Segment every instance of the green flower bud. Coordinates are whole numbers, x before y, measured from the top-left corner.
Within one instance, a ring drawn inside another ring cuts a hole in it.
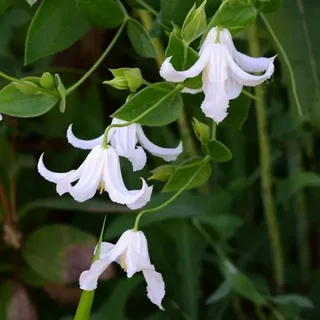
[[[192,42],[202,35],[206,29],[206,15],[205,10],[206,0],[196,9],[196,4],[192,7],[187,16],[183,24],[182,29],[182,39],[188,44]]]
[[[114,77],[114,79],[107,81],[102,82],[106,84],[110,85],[117,89],[122,90],[130,89],[131,92],[135,92],[144,82],[140,69],[136,68],[122,68],[118,69],[110,69],[110,70]]]
[[[152,175],[152,176],[147,179],[149,180],[157,180],[165,182],[166,181],[171,177],[175,169],[176,168],[172,165],[164,165],[160,166],[151,171]]]
[[[195,134],[200,142],[202,143],[200,144],[207,144],[210,140],[210,130],[209,126],[199,121],[195,118],[193,118],[193,123],[192,123]]]
[[[47,89],[51,90],[50,89],[54,88],[55,84],[55,81],[53,77],[49,72],[44,72],[46,73],[43,73],[40,79],[40,84],[43,88]]]
[[[22,92],[26,94],[38,94],[40,93],[39,88],[36,84],[30,81],[24,80],[17,82],[12,82],[13,85]]]

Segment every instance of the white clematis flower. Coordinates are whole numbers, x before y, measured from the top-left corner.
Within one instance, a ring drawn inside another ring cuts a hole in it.
[[[146,154],[144,150],[145,149],[150,152],[150,153],[167,161],[174,161],[182,151],[182,145],[181,141],[176,148],[162,148],[152,143],[146,136],[140,124],[133,124],[123,127],[113,128],[109,131],[108,138],[108,142],[110,142],[111,146],[115,148],[119,155],[128,158],[132,164],[134,172],[140,170],[146,165]],[[82,140],[76,137],[75,136],[72,131],[72,125],[70,125],[67,131],[67,136],[69,143],[78,148],[83,149],[91,149],[96,146],[102,144],[104,135],[92,140]],[[114,118],[111,124],[123,124],[127,122],[122,120]],[[138,141],[142,147],[136,147]]]
[[[114,245],[110,243],[102,242],[100,249],[100,258],[92,264],[89,270],[82,273],[79,281],[81,289],[88,291],[96,289],[99,276],[104,272],[112,262],[117,262],[127,273],[127,277],[130,278],[137,272],[143,271],[142,272],[147,283],[147,295],[149,299],[161,309],[163,309],[161,303],[165,293],[165,285],[161,274],[155,271],[155,267],[151,264],[148,249],[147,239],[142,231],[127,230],[122,235],[116,244]]]
[[[38,163],[38,171],[47,180],[56,184],[56,189],[59,195],[66,193],[70,193],[73,198],[79,202],[83,202],[93,197],[98,188],[102,194],[103,189],[109,194],[110,199],[114,202],[127,205],[131,209],[137,209],[142,207],[150,200],[153,187],[149,187],[143,178],[141,190],[127,190],[122,177],[118,154],[115,149],[111,147],[105,148],[98,146],[93,149],[79,168],[65,173],[58,173],[50,171],[44,166],[42,153]],[[76,181],[78,182],[73,185]]]
[[[269,58],[259,57],[261,58],[254,58],[243,54],[237,51],[233,43],[230,32],[226,29],[219,29],[215,26],[208,34],[199,52],[199,58],[195,64],[187,70],[183,71],[176,71],[170,61],[172,57],[168,57],[164,62],[160,70],[160,74],[165,80],[173,82],[181,82],[189,78],[195,77],[203,71],[202,78],[203,84],[202,88],[196,89],[191,89],[185,88],[182,92],[194,94],[203,91],[206,96],[201,107],[206,116],[213,119],[217,123],[221,122],[227,115],[227,110],[229,106],[229,100],[237,98],[241,93],[243,86],[256,86],[262,83],[271,77],[274,71],[274,61],[275,57]],[[261,75],[252,75],[251,72],[265,72]]]

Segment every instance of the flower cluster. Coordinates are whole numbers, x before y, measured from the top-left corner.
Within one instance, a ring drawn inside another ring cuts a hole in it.
[[[42,154],[38,163],[38,171],[45,179],[56,184],[56,190],[59,195],[69,193],[76,201],[83,202],[93,197],[99,189],[102,194],[105,190],[113,202],[126,205],[129,209],[140,209],[150,201],[153,187],[148,185],[142,177],[142,187],[138,190],[128,190],[123,180],[121,170],[119,157],[126,157],[132,164],[133,171],[141,170],[145,166],[147,158],[145,150],[166,161],[174,161],[182,152],[182,146],[181,141],[176,148],[163,148],[155,145],[147,138],[140,124],[131,122],[126,125],[125,121],[114,118],[110,128],[99,137],[91,140],[82,140],[76,137],[72,130],[72,124],[67,131],[67,137],[70,144],[77,148],[91,150],[87,157],[78,169],[63,173],[52,172],[45,167]],[[197,89],[184,88],[182,92],[194,94],[203,91],[205,95],[201,108],[205,115],[218,123],[225,119],[229,105],[229,100],[237,98],[241,93],[243,86],[256,86],[270,78],[274,70],[274,58],[252,58],[237,51],[233,43],[229,30],[214,27],[208,34],[199,52],[199,59],[192,67],[184,71],[176,71],[170,61],[172,57],[168,57],[161,66],[160,75],[166,80],[172,82],[183,82],[188,78],[194,78],[202,72],[202,87]],[[143,232],[134,230],[126,230],[115,245],[102,242],[100,248],[100,255],[88,271],[83,272],[80,278],[80,287],[84,290],[94,290],[97,286],[98,279],[102,272],[113,262],[118,262],[130,278],[141,270],[147,283],[147,292],[150,300],[162,309],[162,300],[165,294],[165,287],[161,274],[155,271],[155,267],[150,262],[147,240]],[[265,72],[260,75],[249,74],[256,72]]]

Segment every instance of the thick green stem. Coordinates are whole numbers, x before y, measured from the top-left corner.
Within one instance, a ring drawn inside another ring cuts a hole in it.
[[[267,121],[265,111],[265,107],[264,86],[258,86],[254,88],[255,94],[258,99],[256,102],[256,112],[260,153],[261,181],[261,193],[263,201],[264,211],[269,234],[272,255],[274,276],[275,283],[276,283],[278,292],[282,292],[284,281],[284,268],[282,250],[279,229],[272,190],[272,176],[270,158],[270,145],[266,127]],[[249,47],[252,56],[260,56],[260,46],[255,22],[249,30]]]
[[[74,84],[66,90],[66,95],[68,95],[71,93],[81,85],[87,78],[91,76],[91,75],[99,66],[111,50],[119,38],[126,24],[126,20],[125,20],[120,27],[113,39],[109,45],[103,53],[95,63],[84,76],[80,79]]]

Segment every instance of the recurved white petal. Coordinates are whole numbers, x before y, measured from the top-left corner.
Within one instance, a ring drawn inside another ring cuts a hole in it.
[[[184,71],[176,71],[172,65],[170,61],[172,57],[168,57],[164,62],[161,67],[160,72],[160,74],[165,80],[173,82],[181,82],[188,78],[192,78],[198,76],[205,67],[209,60],[211,52],[210,51],[210,45],[209,45],[207,46],[206,46],[196,63],[188,69]]]
[[[139,142],[142,146],[145,149],[154,155],[160,157],[166,161],[172,161],[176,160],[178,156],[182,153],[182,143],[180,142],[178,146],[175,148],[166,148],[160,147],[152,143],[145,135],[141,125],[137,125],[137,135]]]
[[[133,167],[133,171],[137,171],[141,170],[145,166],[147,159],[147,157],[145,151],[140,147],[136,147],[135,149],[122,155],[123,156],[127,158],[131,162]]]
[[[98,279],[100,275],[104,272],[113,261],[109,259],[101,259],[96,261],[91,265],[91,266],[89,270],[82,272],[82,273],[79,280],[80,288],[83,290],[88,291],[95,290],[97,287]]]
[[[105,166],[105,157],[106,149],[96,146],[98,147],[93,148],[86,159],[83,164],[83,170],[78,182],[73,186],[70,183],[69,188],[69,192],[73,197],[76,201],[82,202],[86,201],[94,196],[102,180],[103,176],[103,170]]]
[[[131,209],[137,209],[143,207],[150,199],[152,191],[152,187],[148,187],[148,186],[142,178],[143,184],[141,190],[128,190],[125,185],[123,181],[118,155],[114,148],[110,147],[106,151],[106,162],[107,164],[104,169],[103,176],[105,187],[105,189],[108,193],[111,200],[117,203],[125,204]]]
[[[100,137],[90,140],[83,140],[76,137],[73,133],[72,128],[72,124],[68,127],[67,132],[67,138],[69,143],[73,146],[80,149],[92,149],[97,146],[102,145],[104,135],[101,135]]]
[[[151,302],[155,304],[162,310],[164,310],[161,303],[165,294],[165,285],[161,274],[157,272],[153,269],[154,270],[151,269],[147,270],[143,270],[143,274],[145,279],[147,283],[147,295]]]
[[[227,110],[229,106],[229,100],[228,96],[224,93],[220,93],[216,94],[215,93],[211,93],[206,95],[201,105],[201,108],[204,113],[207,117],[212,119],[217,123],[219,123],[224,120],[227,115]]]
[[[43,152],[39,159],[37,167],[40,174],[42,176],[47,180],[54,183],[57,183],[62,180],[65,179],[72,182],[76,180],[81,174],[82,170],[81,166],[78,170],[72,170],[68,172],[64,173],[60,173],[51,171],[46,168],[43,162],[43,158],[44,154]],[[73,174],[73,179],[67,179],[74,173],[76,174],[74,176]]]
[[[232,78],[236,79],[235,80],[243,85],[248,86],[256,86],[262,83],[271,77],[274,71],[274,59],[275,57],[269,59],[269,64],[264,74],[260,75],[252,75],[242,70],[236,63],[233,59],[229,52],[226,52],[226,57],[228,65],[229,72],[231,73]]]

